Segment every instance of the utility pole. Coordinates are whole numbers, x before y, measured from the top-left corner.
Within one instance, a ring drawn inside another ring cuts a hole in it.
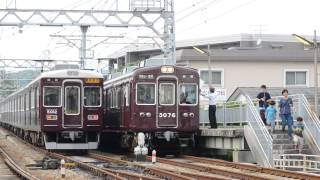
[[[207,49],[208,53],[207,56],[208,54],[208,88],[210,89],[212,82],[212,77],[211,62],[211,55],[210,44],[208,44],[208,51]]]
[[[315,109],[314,109],[317,116],[318,118],[318,70],[317,65],[318,67],[317,63],[318,65],[317,58],[317,50],[318,52],[317,41],[316,30],[314,30],[314,40],[313,44],[314,52],[314,82],[315,80],[314,84],[314,88],[315,102]]]
[[[88,28],[88,26],[80,26],[82,34],[81,43],[81,53],[80,58],[81,64],[80,62],[81,66],[81,69],[85,69],[86,53],[87,49],[86,51],[86,35]]]

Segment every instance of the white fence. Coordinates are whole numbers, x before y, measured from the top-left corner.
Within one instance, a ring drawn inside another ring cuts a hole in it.
[[[320,173],[320,156],[315,155],[295,154],[283,154],[285,155],[280,155],[280,158],[278,159],[274,159],[274,167],[286,170],[291,170],[302,171],[307,172]]]

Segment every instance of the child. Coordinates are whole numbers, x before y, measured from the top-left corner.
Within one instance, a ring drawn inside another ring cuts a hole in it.
[[[270,101],[269,105],[270,104],[266,110],[266,115],[267,123],[269,126],[270,124],[272,128],[271,129],[271,133],[273,133],[275,129],[275,125],[276,115],[277,111],[275,107],[275,101]]]
[[[302,121],[303,121],[303,118],[301,117],[297,117],[297,122],[293,127],[293,131],[294,135],[293,136],[293,140],[295,145],[295,149],[299,148],[299,153],[303,152],[302,151],[304,140],[303,139],[303,135],[304,125]]]

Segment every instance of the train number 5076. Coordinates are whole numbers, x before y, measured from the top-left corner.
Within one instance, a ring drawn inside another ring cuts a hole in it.
[[[175,118],[176,117],[176,113],[159,113],[159,117],[162,118]]]

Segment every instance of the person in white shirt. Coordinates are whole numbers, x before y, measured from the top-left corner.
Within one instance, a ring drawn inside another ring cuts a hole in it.
[[[211,87],[209,89],[209,93],[208,95],[200,94],[203,96],[209,99],[209,119],[211,127],[211,128],[215,129],[217,128],[216,115],[216,104],[217,94],[215,92],[215,88]]]

